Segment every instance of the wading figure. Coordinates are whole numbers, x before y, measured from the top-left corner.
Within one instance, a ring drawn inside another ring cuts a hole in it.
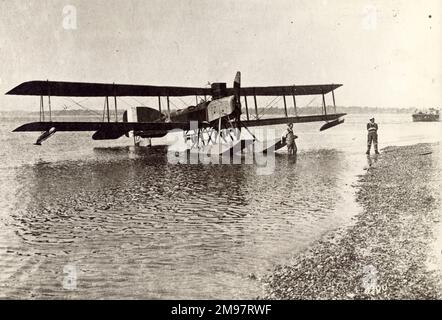
[[[293,129],[293,125],[292,123],[288,123],[286,131],[283,134],[282,139],[286,141],[287,145],[288,153],[294,155],[297,153],[297,147],[295,141],[295,140],[297,137],[298,136],[294,135]]]
[[[371,118],[369,123],[367,123],[367,129],[368,133],[367,142],[367,149],[366,154],[370,154],[370,152],[372,141],[374,145],[375,154],[379,154],[378,149],[378,137],[377,132],[378,128],[378,124],[376,123],[374,118]]]

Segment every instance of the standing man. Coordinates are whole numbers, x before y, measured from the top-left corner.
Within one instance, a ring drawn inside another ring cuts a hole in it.
[[[377,133],[378,129],[378,124],[376,123],[374,118],[371,118],[369,123],[367,123],[367,129],[368,133],[367,142],[367,150],[366,155],[370,154],[370,152],[372,141],[374,145],[375,154],[379,154],[378,149],[378,137]]]
[[[295,155],[297,152],[297,147],[295,141],[295,140],[297,137],[298,136],[294,135],[293,128],[293,123],[289,123],[286,130],[283,134],[282,136],[282,140],[286,139],[285,140],[286,142],[289,155],[291,154]]]

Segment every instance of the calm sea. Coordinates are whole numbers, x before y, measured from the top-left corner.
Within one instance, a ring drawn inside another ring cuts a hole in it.
[[[262,293],[260,277],[309,246],[328,232],[349,223],[359,209],[354,201],[354,183],[367,166],[365,125],[371,115],[348,115],[343,125],[319,133],[320,123],[295,125],[299,153],[296,159],[288,157],[284,148],[277,153],[270,174],[262,174],[259,164],[169,164],[165,147],[133,149],[130,139],[124,138],[114,141],[92,141],[89,133],[57,133],[41,146],[33,146],[38,133],[19,134],[10,132],[18,125],[36,119],[0,118],[0,298],[253,298]],[[378,123],[380,147],[438,141],[442,138],[442,123],[412,123],[411,115],[399,114],[375,114]],[[282,133],[284,126],[275,127],[277,137]]]

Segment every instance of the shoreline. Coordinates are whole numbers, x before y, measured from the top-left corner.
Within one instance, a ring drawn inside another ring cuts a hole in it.
[[[442,215],[440,199],[440,165],[441,144],[421,144],[384,148],[379,156],[371,156],[372,163],[366,170],[365,174],[359,176],[356,188],[356,201],[362,209],[350,226],[341,228],[331,232],[297,257],[289,264],[277,266],[270,275],[263,278],[266,294],[263,299],[442,299],[442,276],[440,236]]]

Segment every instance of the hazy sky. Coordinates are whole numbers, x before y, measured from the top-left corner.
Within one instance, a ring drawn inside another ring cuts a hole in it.
[[[338,104],[386,107],[442,107],[442,26],[441,21],[442,1],[384,0],[380,1],[330,0],[281,1],[269,0],[226,1],[208,0],[111,1],[107,0],[82,1],[34,0],[0,0],[0,110],[22,109],[29,106],[38,111],[38,98],[25,99],[15,96],[4,96],[5,92],[24,81],[40,79],[166,85],[203,86],[209,81],[226,81],[230,86],[237,69],[242,72],[243,86],[291,84],[340,83],[345,85],[336,92]]]

